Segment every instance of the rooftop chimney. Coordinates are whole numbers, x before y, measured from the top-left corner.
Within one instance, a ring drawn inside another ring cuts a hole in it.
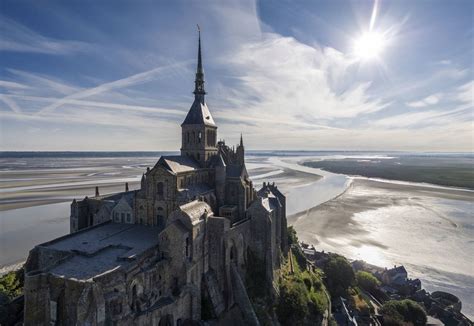
[[[95,188],[95,197],[98,197],[99,195],[99,188],[97,185]]]
[[[125,184],[125,192],[128,192],[129,190],[129,185],[127,181]]]

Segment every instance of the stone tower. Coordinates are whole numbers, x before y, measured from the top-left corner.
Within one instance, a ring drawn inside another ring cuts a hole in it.
[[[182,129],[182,138],[181,155],[192,157],[204,167],[207,166],[209,159],[217,153],[216,141],[217,135],[217,127],[212,117],[205,101],[204,74],[202,63],[200,30],[199,32],[198,61],[195,82],[195,87],[194,91],[195,99],[185,119],[181,125]]]

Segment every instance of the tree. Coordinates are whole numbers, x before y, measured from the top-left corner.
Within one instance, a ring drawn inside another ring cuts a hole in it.
[[[280,287],[280,297],[277,310],[278,319],[282,325],[301,325],[309,314],[308,303],[307,304],[308,291],[303,282],[295,282],[285,281]]]
[[[407,299],[403,300],[391,300],[384,303],[380,311],[384,319],[384,323],[387,325],[404,325],[407,323],[411,323],[415,326],[421,326],[426,325],[427,319],[426,313],[422,306],[420,306],[417,302]]]
[[[362,271],[358,271],[356,274],[356,279],[359,286],[363,289],[367,291],[371,292],[377,288],[380,284],[380,281],[370,273],[368,272]]]
[[[325,277],[327,287],[332,297],[344,296],[347,292],[347,289],[354,283],[355,277],[354,272],[350,264],[347,259],[341,256],[337,255],[331,255],[329,259],[326,263],[323,269],[325,274],[326,278]]]
[[[290,246],[294,244],[296,245],[298,244],[298,240],[297,233],[293,226],[289,226],[288,229],[288,233],[287,231],[288,237],[288,245]]]
[[[11,299],[21,295],[23,289],[24,277],[24,272],[23,268],[16,271],[12,271],[0,277],[0,292]]]

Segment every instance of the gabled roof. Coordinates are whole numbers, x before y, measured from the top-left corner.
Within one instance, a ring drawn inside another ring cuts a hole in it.
[[[226,172],[226,176],[232,178],[234,178],[247,177],[248,175],[245,165],[233,164],[231,164],[227,166]]]
[[[402,265],[400,266],[395,266],[394,268],[387,270],[387,274],[390,276],[394,276],[399,273],[407,274],[407,272],[404,266]]]
[[[206,102],[202,102],[196,98],[193,103],[186,117],[181,126],[186,125],[198,125],[202,124],[216,127],[216,125],[207,106]]]
[[[193,159],[187,156],[161,156],[156,165],[159,165],[165,168],[174,173],[186,172],[196,170],[200,168],[199,164]]]
[[[210,162],[210,167],[226,167],[226,164],[222,156],[222,153],[217,154],[219,155],[215,155],[211,157]]]
[[[206,203],[202,201],[194,200],[194,201],[184,204],[179,207],[181,210],[189,215],[193,215],[193,217],[195,217],[200,218],[203,214],[207,212],[208,213],[212,211],[209,205]]]

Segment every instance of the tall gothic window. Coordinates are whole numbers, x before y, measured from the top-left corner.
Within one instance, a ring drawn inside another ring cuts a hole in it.
[[[157,194],[158,198],[162,199],[164,195],[164,186],[162,182],[158,182],[157,187]]]

